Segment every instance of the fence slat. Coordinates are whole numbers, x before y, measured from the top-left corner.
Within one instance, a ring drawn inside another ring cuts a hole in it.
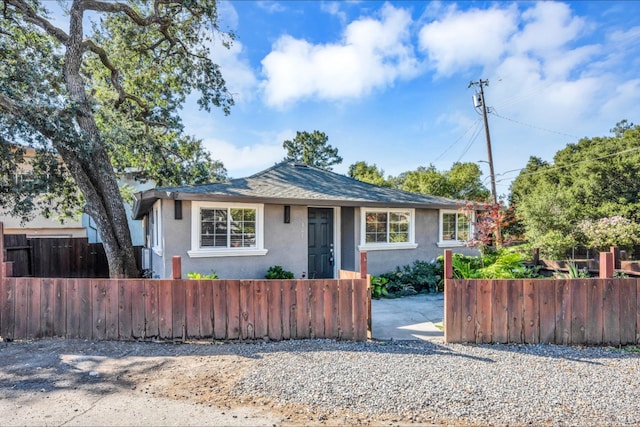
[[[279,281],[271,281],[267,282],[268,312],[268,335],[270,339],[277,340],[281,340],[283,337],[283,331],[285,325],[288,325],[289,319],[289,307],[283,305],[283,295],[282,290],[285,285],[283,281],[277,280]]]
[[[508,304],[508,288],[511,284],[509,281],[501,280],[499,281],[494,281],[491,288],[491,326],[492,336],[491,341],[497,343],[506,343],[508,340],[509,315],[510,315]]]
[[[106,286],[105,282],[101,280],[92,280],[92,297],[91,301],[93,306],[92,313],[92,337],[98,340],[104,340],[106,337],[106,319],[107,315]]]
[[[636,296],[637,294],[636,301],[636,344],[640,344],[640,279],[636,279]]]
[[[603,340],[605,344],[616,346],[620,345],[620,292],[616,282],[614,279],[605,279],[605,286],[603,294]]]
[[[15,314],[14,329],[15,339],[24,339],[28,338],[28,303],[29,291],[27,285],[29,279],[23,278],[19,278],[16,280],[15,295]]]
[[[600,280],[597,281],[593,280],[588,282],[587,289],[587,313],[586,336],[586,344],[595,345],[602,342],[603,336],[603,282]]]
[[[540,342],[540,320],[539,307],[540,303],[538,289],[536,282],[533,280],[524,280],[522,285],[523,297],[523,343],[528,343],[535,344]]]
[[[254,302],[253,310],[254,312],[254,338],[261,338],[268,337],[268,323],[269,319],[268,302],[268,297],[267,284],[265,280],[257,280],[253,282]]]
[[[226,334],[228,339],[238,339],[240,336],[240,319],[241,315],[240,306],[240,282],[231,280],[225,281],[226,285],[227,301],[227,332]]]
[[[354,338],[353,299],[353,281],[349,279],[341,279],[339,286],[339,295],[338,299],[339,311],[338,317],[339,327],[339,338],[346,340],[351,340]]]
[[[296,327],[297,315],[296,296],[297,282],[293,280],[287,280],[282,282],[282,339],[290,339],[295,337],[297,333],[297,325]]]
[[[556,310],[556,326],[554,342],[557,344],[568,345],[570,341],[571,331],[571,294],[566,280],[558,280],[556,283],[556,296],[555,300]]]
[[[476,331],[478,326],[477,315],[477,286],[479,282],[470,280],[464,280],[461,287],[462,307],[464,307],[464,311],[461,317],[461,341],[467,343],[476,343]]]
[[[173,280],[160,280],[157,282],[158,296],[158,317],[159,337],[162,339],[174,339],[173,320],[173,303],[172,299],[173,297],[172,284]]]
[[[159,281],[146,280],[144,287],[144,303],[145,319],[146,319],[144,332],[142,338],[146,339],[160,336],[160,330],[159,323],[160,325],[159,308]]]
[[[54,292],[54,297],[55,301],[53,305],[53,331],[52,335],[56,337],[63,337],[67,336],[66,324],[67,312],[67,280],[58,278],[53,280]]]
[[[570,342],[573,344],[582,344],[586,342],[586,332],[588,319],[587,314],[587,288],[588,284],[585,278],[581,280],[573,280],[569,282],[569,293],[571,297],[571,327]]]
[[[41,315],[40,318],[40,329],[36,335],[36,338],[51,337],[53,336],[54,326],[54,322],[53,318],[55,310],[55,295],[54,280],[49,278],[41,280],[40,299],[41,297],[39,310]]]
[[[244,281],[240,281],[240,339],[255,339],[255,322],[254,318],[255,314],[254,306],[255,286],[255,282],[251,281]]]
[[[476,289],[477,307],[476,306],[477,324],[475,343],[490,343],[492,340],[491,332],[492,332],[492,282],[488,280],[480,280]]]
[[[324,324],[324,281],[319,279],[317,280],[310,280],[311,288],[311,300],[310,305],[311,329],[310,338],[321,338],[325,337]]]
[[[523,280],[511,280],[508,282],[507,297],[508,329],[508,342],[515,343],[523,343],[523,328],[524,324],[523,315],[524,311]]]
[[[26,283],[28,296],[28,310],[27,337],[30,339],[39,338],[41,333],[41,299],[40,301],[41,293],[41,281],[29,279]]]
[[[547,344],[555,342],[555,336],[557,317],[556,313],[555,294],[555,285],[553,281],[542,281],[537,283],[539,294],[539,301],[540,305],[539,316],[540,342]]]
[[[445,342],[460,342],[462,339],[462,326],[464,314],[463,314],[461,309],[457,309],[458,307],[462,307],[462,282],[458,280],[452,280],[448,279],[445,281],[444,300],[445,309],[444,318],[444,338]]]
[[[214,323],[213,298],[213,280],[200,280],[198,291],[200,296],[199,300],[200,306],[200,337],[213,337]]]
[[[353,287],[354,335],[354,339],[358,341],[365,341],[368,337],[368,323],[369,305],[371,296],[370,289],[368,285],[370,279],[353,279]]]
[[[227,291],[226,282],[222,280],[217,280],[213,282],[213,337],[216,339],[226,339],[228,327],[227,323],[228,315],[228,311],[227,309],[229,300],[227,297]]]
[[[186,284],[187,280],[176,280],[171,284],[172,296],[171,304],[172,308],[172,331],[173,339],[179,339],[186,340]]]
[[[311,280],[307,280],[305,281],[298,281],[296,284],[296,335],[292,338],[301,339],[310,337],[310,284]]]
[[[5,277],[0,283],[2,294],[0,301],[2,302],[0,309],[1,310],[0,317],[1,321],[0,326],[0,336],[10,339],[15,339],[15,296],[17,279],[12,279]]]
[[[200,328],[202,315],[200,309],[200,305],[201,297],[199,289],[200,289],[200,280],[184,280],[185,294],[185,328],[186,338],[199,338],[201,334]]]
[[[339,281],[333,280],[324,280],[324,318],[325,322],[324,329],[326,338],[336,339],[339,338],[338,315],[339,293]]]
[[[635,323],[637,310],[636,299],[637,301],[637,290],[634,281],[618,279],[616,283],[620,290],[620,340],[621,345],[635,344],[635,332],[632,328],[627,326]]]

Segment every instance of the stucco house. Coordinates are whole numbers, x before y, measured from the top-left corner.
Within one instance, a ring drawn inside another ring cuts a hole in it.
[[[470,220],[458,210],[465,202],[445,198],[410,193],[369,184],[332,172],[292,162],[282,162],[252,176],[219,183],[151,189],[137,193],[133,213],[135,219],[142,219],[148,248],[146,263],[154,277],[164,278],[171,277],[172,256],[182,256],[182,272],[216,273],[221,278],[263,278],[269,267],[276,265],[293,272],[296,277],[319,278],[336,278],[339,269],[359,271],[360,251],[368,251],[368,273],[381,274],[417,260],[432,260],[448,247],[460,247],[462,251],[472,251],[463,245],[470,232]]]

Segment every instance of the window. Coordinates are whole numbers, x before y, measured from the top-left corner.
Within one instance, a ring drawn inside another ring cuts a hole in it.
[[[161,231],[161,206],[162,200],[158,200],[153,206],[152,210],[151,221],[151,243],[153,251],[160,256],[162,256]]]
[[[188,253],[190,257],[262,255],[268,253],[263,247],[263,206],[238,204],[203,202],[192,202],[192,248]]]
[[[384,209],[362,208],[362,227],[361,248],[369,250],[382,249],[404,249],[417,247],[414,241],[414,217],[415,213],[413,209]]]
[[[471,218],[466,214],[456,211],[440,211],[440,246],[461,246],[465,241],[469,240],[471,232]]]

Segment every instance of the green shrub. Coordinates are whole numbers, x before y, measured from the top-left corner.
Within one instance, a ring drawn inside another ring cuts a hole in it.
[[[266,279],[293,279],[294,275],[292,272],[285,270],[280,265],[270,266],[265,276]]]
[[[216,274],[214,270],[211,270],[211,274],[203,274],[195,272],[191,272],[187,273],[187,277],[190,279],[201,280],[210,280],[219,279],[218,275]]]
[[[540,249],[540,255],[542,259],[555,260],[560,260],[564,259],[567,252],[577,245],[576,236],[566,234],[556,230],[553,230],[532,240],[532,244]]]
[[[522,254],[516,251],[507,249],[503,249],[493,254],[488,254],[483,257],[477,256],[467,256],[460,254],[453,254],[452,259],[453,274],[454,278],[463,279],[476,279],[480,278],[493,279],[528,278],[534,278],[539,277],[539,267],[526,267]]]
[[[443,275],[442,265],[437,262],[433,263],[417,260],[411,265],[406,265],[402,267],[396,267],[395,271],[380,275],[389,281],[386,286],[389,293],[400,296],[412,295],[418,293],[430,293],[441,292],[443,289]]]
[[[378,299],[383,296],[388,296],[388,292],[387,285],[388,281],[386,278],[379,276],[371,276],[371,288],[372,298]]]

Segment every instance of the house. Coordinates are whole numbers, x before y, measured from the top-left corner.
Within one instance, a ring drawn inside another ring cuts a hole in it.
[[[30,238],[87,238],[89,243],[97,243],[101,241],[97,227],[93,219],[85,213],[78,214],[75,218],[66,218],[62,221],[54,217],[46,217],[38,213],[34,215],[31,220],[24,222],[19,218],[4,214],[0,214],[0,222],[3,222],[5,234],[23,234]],[[25,162],[11,179],[17,182],[32,179],[31,164],[37,156],[33,147],[23,147]],[[136,170],[127,170],[118,181],[119,185],[132,187],[134,191],[148,189],[153,185],[148,182],[142,183],[136,180]],[[129,219],[129,223],[133,244],[137,246],[143,245],[144,239],[140,222]],[[125,209],[130,217],[132,206],[125,202]]]
[[[339,269],[359,270],[360,252],[367,251],[369,273],[378,275],[417,260],[434,260],[446,247],[461,247],[463,251],[474,252],[462,242],[468,238],[471,226],[468,217],[459,211],[463,201],[405,192],[373,185],[332,172],[293,162],[283,162],[249,177],[230,180],[226,182],[167,188],[157,188],[137,193],[133,218],[143,220],[149,249],[147,263],[154,277],[166,278],[171,276],[172,256],[182,257],[182,272],[216,273],[221,278],[263,278],[269,267],[278,265],[294,273],[295,277],[320,278],[335,278]]]

